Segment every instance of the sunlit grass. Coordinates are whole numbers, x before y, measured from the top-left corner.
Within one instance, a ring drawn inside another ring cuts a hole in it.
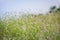
[[[47,15],[47,14],[44,14],[44,15],[43,14],[41,15],[39,14],[39,15],[29,15],[27,16],[26,14],[25,16],[22,16],[22,18],[20,17],[17,19],[12,17],[11,18],[8,18],[8,16],[3,18],[2,21],[0,21],[0,40],[60,40],[60,16],[59,16],[60,14],[59,15],[55,13],[52,13]],[[7,18],[8,18],[8,19]]]

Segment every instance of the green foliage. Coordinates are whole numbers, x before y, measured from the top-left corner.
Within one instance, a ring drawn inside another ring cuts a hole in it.
[[[59,12],[60,14],[60,7],[57,8],[56,6],[52,6],[50,9],[49,13],[50,11],[50,13],[55,12]]]
[[[50,8],[50,12],[54,12],[56,10],[56,6],[53,6]]]
[[[28,15],[22,16],[22,19],[21,17],[17,18],[17,19],[12,17],[10,18],[7,17],[6,19],[5,17],[1,19],[3,20],[0,21],[0,40],[60,40],[60,14],[52,13],[51,14],[45,15]],[[57,13],[58,13],[58,12],[57,11]]]
[[[60,7],[55,10],[59,12],[60,12]]]

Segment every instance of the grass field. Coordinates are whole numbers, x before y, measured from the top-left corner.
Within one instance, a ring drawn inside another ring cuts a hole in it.
[[[15,17],[9,17],[7,16],[0,19],[0,40],[60,40],[60,12],[58,12],[54,13],[43,14],[35,15],[31,15],[33,14],[29,15],[23,15],[23,16],[16,19]]]

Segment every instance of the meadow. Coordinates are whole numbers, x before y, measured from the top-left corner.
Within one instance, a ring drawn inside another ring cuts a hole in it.
[[[0,40],[60,40],[60,12],[51,12],[53,13],[43,14],[34,15],[32,14],[26,15],[22,15],[22,16],[18,18],[14,17],[5,16],[1,18],[0,19]]]

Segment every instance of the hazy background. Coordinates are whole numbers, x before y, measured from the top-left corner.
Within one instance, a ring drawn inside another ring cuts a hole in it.
[[[51,6],[55,6],[56,4],[57,8],[60,4],[60,0],[0,0],[0,14],[1,16],[3,12],[15,12],[13,11],[17,12],[21,11],[22,13],[22,11],[25,12],[29,11],[27,12],[37,13],[35,14],[40,13],[44,13],[48,12]]]

